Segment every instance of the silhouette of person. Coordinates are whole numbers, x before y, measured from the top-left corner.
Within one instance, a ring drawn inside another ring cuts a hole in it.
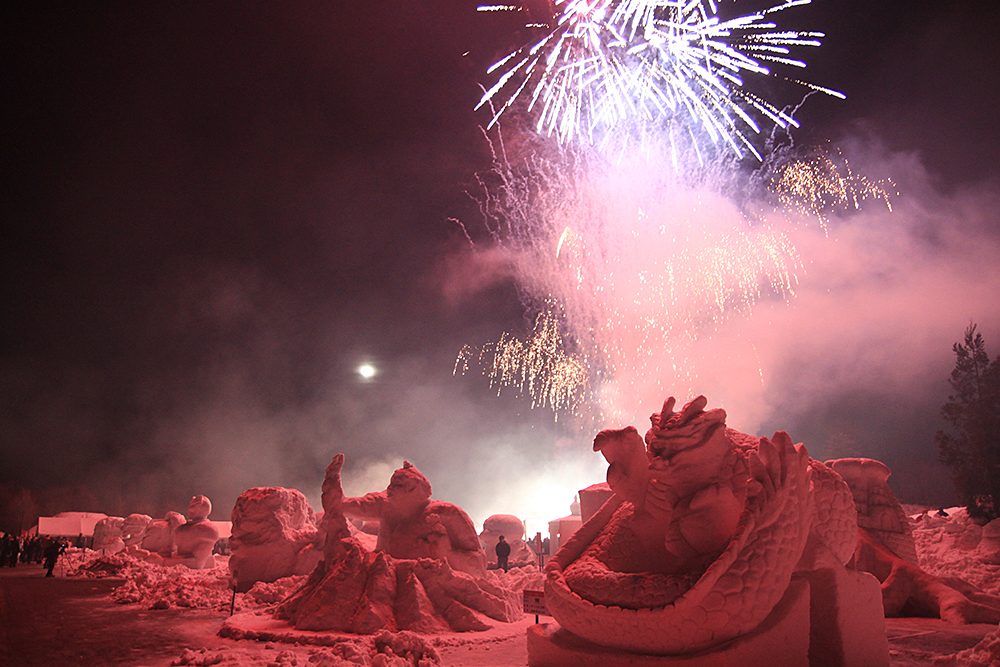
[[[13,568],[17,565],[21,552],[21,544],[19,538],[13,537],[10,543],[9,559],[8,563],[9,567]]]
[[[0,543],[0,567],[7,566],[12,548],[12,538],[10,534],[5,534],[2,539],[2,543]]]
[[[509,571],[509,565],[508,560],[511,549],[510,545],[506,541],[503,535],[501,534],[495,549],[498,562],[498,568],[502,568],[505,572]]]
[[[21,540],[11,535],[6,536],[7,543],[4,549],[4,564],[8,567],[17,567],[17,561],[21,554]]]
[[[47,570],[46,577],[53,577],[53,571],[59,556],[65,551],[66,546],[58,541],[53,541],[44,549],[44,565]]]

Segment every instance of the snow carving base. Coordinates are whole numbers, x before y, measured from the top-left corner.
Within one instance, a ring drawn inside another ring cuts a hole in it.
[[[491,627],[486,618],[510,623],[522,616],[515,593],[490,583],[485,577],[485,557],[472,523],[465,512],[453,504],[430,500],[431,486],[424,476],[409,463],[395,473],[387,490],[357,498],[344,498],[340,477],[344,456],[338,453],[327,470],[322,497],[326,537],[322,559],[303,585],[275,608],[273,617],[289,621],[296,630],[331,631],[370,634],[383,630],[407,630],[423,633],[460,632],[485,630]],[[351,534],[347,517],[380,521],[377,550],[369,551]]]
[[[546,606],[564,632],[608,650],[634,656],[670,656],[674,661],[712,654],[712,660],[692,664],[772,664],[782,643],[806,648],[781,665],[888,665],[888,651],[877,579],[846,568],[857,543],[857,518],[850,490],[834,471],[809,457],[804,445],[795,445],[784,431],[770,439],[754,437],[726,428],[723,409],[704,411],[708,401],[701,395],[676,413],[672,396],[651,419],[652,426],[643,440],[634,427],[599,432],[593,445],[609,462],[607,481],[615,495],[560,548],[546,567]],[[529,664],[535,667],[551,664],[557,633],[534,632],[529,638]],[[860,618],[866,626],[862,636],[849,636]]]
[[[623,651],[594,644],[562,629],[554,622],[529,627],[527,640],[530,667],[564,667],[569,664],[578,667],[665,667],[669,665],[683,665],[687,667],[718,667],[722,665],[751,665],[766,664],[770,667],[809,667],[810,601],[808,584],[800,580],[792,581],[786,593],[759,628],[746,635],[707,650],[681,655],[662,656]],[[768,656],[766,663],[762,662],[761,656]]]

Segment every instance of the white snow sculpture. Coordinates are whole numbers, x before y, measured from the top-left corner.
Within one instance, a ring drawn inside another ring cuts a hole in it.
[[[165,553],[169,555],[173,545],[173,532],[187,521],[183,515],[174,511],[168,511],[162,519],[152,520],[146,528],[140,544],[141,548],[153,554]]]
[[[427,478],[408,462],[404,461],[403,467],[395,471],[386,490],[354,498],[342,498],[338,508],[346,517],[379,521],[379,528],[376,549],[396,558],[443,558],[454,569],[479,577],[486,576],[486,559],[471,520],[461,508],[449,502],[431,500],[432,488]]]
[[[344,456],[337,453],[327,470],[322,493],[325,532],[324,557],[305,583],[275,608],[274,617],[287,620],[298,630],[336,630],[368,635],[381,630],[408,630],[427,633],[489,629],[486,618],[509,622],[521,616],[516,595],[485,580],[485,556],[468,515],[456,505],[430,499],[431,489],[428,480],[408,462],[394,473],[387,490],[357,498],[344,498],[340,476]],[[347,516],[380,520],[380,529],[375,552],[368,551],[348,528]]]
[[[854,560],[856,568],[873,574],[880,583],[885,617],[916,616],[935,616],[955,624],[1000,622],[1000,596],[990,595],[962,579],[937,577],[922,570],[919,566],[909,521],[888,485],[889,468],[880,462],[862,457],[826,461],[850,486],[858,512],[859,540]],[[978,525],[950,522],[944,526],[946,533],[955,530],[955,548],[970,550],[976,548],[984,531]]]
[[[889,665],[877,579],[844,567],[853,555],[857,536],[855,512],[848,487],[830,468],[810,459],[804,445],[794,445],[786,432],[776,432],[773,439],[757,438],[726,428],[724,410],[705,411],[706,399],[701,395],[677,413],[673,397],[651,418],[652,426],[644,441],[633,427],[599,433],[593,445],[609,462],[607,481],[614,494],[559,550],[546,567],[545,595],[549,611],[559,623],[529,628],[529,664],[538,667],[557,664],[606,665],[612,653],[685,656],[684,664],[855,665]]]
[[[121,536],[125,519],[121,517],[108,517],[99,521],[95,524],[93,537],[94,537],[93,549],[104,554],[116,553],[123,550],[125,546]]]
[[[149,515],[134,513],[125,518],[121,531],[121,538],[125,548],[140,546],[148,526],[153,520]]]
[[[249,489],[239,496],[232,512],[232,534],[230,541],[231,554],[229,568],[237,591],[246,592],[257,582],[274,582],[283,577],[310,573],[322,558],[322,544],[313,509],[304,495],[296,490],[277,487],[257,487]]]
[[[212,508],[210,500],[205,495],[197,495],[191,498],[188,508],[189,521],[173,530],[173,548],[170,557],[164,558],[164,565],[184,565],[192,569],[204,569],[214,564],[212,554],[220,532],[208,519]]]

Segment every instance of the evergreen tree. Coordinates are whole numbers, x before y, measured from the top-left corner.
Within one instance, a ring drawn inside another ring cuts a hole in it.
[[[976,325],[972,324],[966,329],[964,344],[956,343],[952,346],[958,360],[948,382],[954,392],[942,408],[942,418],[955,429],[952,433],[938,431],[935,438],[941,462],[952,468],[955,487],[960,499],[966,506],[970,516],[985,519],[1000,518],[1000,356],[991,362],[987,353],[982,335],[976,332]]]

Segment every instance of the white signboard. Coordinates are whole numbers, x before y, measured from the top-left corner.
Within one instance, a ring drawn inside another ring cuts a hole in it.
[[[543,615],[548,615],[545,599],[544,591],[523,590],[523,605],[524,613],[528,614]]]

